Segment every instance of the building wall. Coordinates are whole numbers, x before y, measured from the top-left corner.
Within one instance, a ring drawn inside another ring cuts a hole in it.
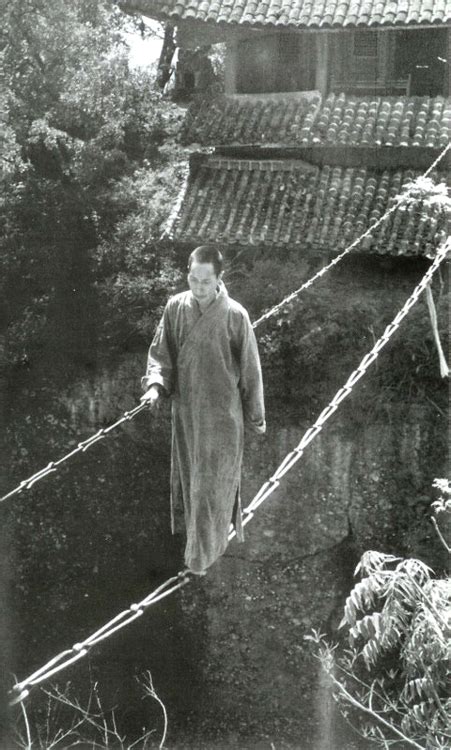
[[[350,31],[333,32],[293,32],[293,36],[313,40],[313,45],[301,43],[300,64],[309,65],[314,68],[313,85],[309,86],[324,94],[332,87],[338,90],[341,84],[350,87],[352,82],[366,81],[368,85],[357,87],[354,93],[369,92],[390,94],[439,95],[447,95],[449,90],[449,45],[450,31],[445,29]],[[267,60],[261,64],[271,70],[271,62],[275,64],[277,53],[274,43],[276,33],[261,32],[241,32],[229,38],[227,44],[225,93],[239,93],[241,76],[241,93],[252,93],[252,89],[243,90],[243,67],[246,63],[246,45],[248,45],[248,58],[255,68],[255,40],[261,41],[262,50],[267,45]],[[262,79],[269,78],[263,66]],[[261,85],[254,93],[262,93]],[[288,85],[284,90],[294,90]],[[377,56],[373,55],[377,47]],[[268,91],[276,89],[268,87]]]

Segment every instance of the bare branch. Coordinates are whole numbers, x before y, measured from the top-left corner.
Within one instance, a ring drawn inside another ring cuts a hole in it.
[[[435,517],[432,516],[431,519],[437,534],[446,551],[450,554],[451,554],[451,548],[447,543],[442,534]]]
[[[25,726],[26,730],[27,740],[27,745],[26,750],[32,750],[32,742],[29,722],[25,706],[23,701],[20,702],[20,703],[24,719]]]
[[[161,708],[163,713],[164,725],[162,738],[159,746],[159,750],[163,750],[166,738],[167,731],[168,727],[168,718],[166,708],[164,704],[159,697],[154,688],[151,674],[150,670],[146,670],[146,676],[142,679],[137,678],[140,685],[141,684],[145,691],[145,695],[147,695],[153,698],[158,702]]]
[[[329,675],[334,684],[337,688],[350,704],[362,711],[370,715],[405,742],[416,748],[416,750],[428,750],[425,746],[419,744],[407,736],[400,730],[376,712],[372,710],[356,699],[353,695],[349,693],[340,681],[331,674]]]

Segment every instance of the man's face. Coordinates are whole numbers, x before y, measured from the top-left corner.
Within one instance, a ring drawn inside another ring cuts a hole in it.
[[[191,291],[196,300],[201,304],[205,305],[214,299],[219,278],[216,274],[212,263],[201,263],[193,261],[188,274],[188,283]]]

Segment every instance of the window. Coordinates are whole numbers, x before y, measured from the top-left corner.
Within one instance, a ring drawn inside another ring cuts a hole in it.
[[[354,57],[377,57],[377,31],[356,31],[354,34]]]
[[[315,41],[311,34],[273,34],[251,39],[242,40],[238,45],[237,66],[237,93],[266,93],[311,90],[315,87],[315,70],[316,50],[314,45]]]
[[[379,61],[378,52],[378,31],[357,30],[353,32],[351,42],[347,50],[345,46],[345,55],[348,61],[348,70],[345,76],[355,81],[364,81],[374,83],[378,78],[378,65]]]
[[[365,57],[376,58],[378,53],[377,32],[364,30],[366,31],[358,31],[354,33],[353,42],[353,53],[355,57]]]

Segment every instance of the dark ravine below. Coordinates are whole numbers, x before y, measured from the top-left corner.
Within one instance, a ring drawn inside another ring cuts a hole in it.
[[[249,525],[245,545],[233,543],[204,579],[196,581],[111,640],[58,681],[72,680],[82,694],[89,679],[98,680],[107,702],[117,702],[130,733],[149,721],[161,725],[158,709],[140,700],[134,676],[150,668],[156,688],[168,709],[170,724],[168,748],[218,749],[295,748],[322,750],[363,747],[338,718],[322,674],[303,638],[313,627],[333,633],[338,624],[344,599],[352,584],[352,572],[361,552],[368,548],[424,554],[433,536],[424,523],[432,496],[429,479],[444,472],[439,454],[433,453],[437,434],[443,429],[433,409],[416,403],[392,405],[389,420],[362,425],[352,434],[337,414]],[[130,602],[139,600],[168,575],[181,567],[181,546],[169,536],[168,488],[169,442],[168,414],[166,405],[156,414],[143,414],[54,476],[46,479],[31,492],[17,497],[8,509],[9,527],[15,540],[11,557],[14,561],[12,612],[15,636],[15,671],[21,676],[95,628]],[[129,355],[117,367],[100,369],[91,379],[81,379],[56,397],[49,417],[44,394],[20,407],[28,429],[20,438],[20,449],[34,467],[65,452],[77,434],[82,439],[135,403],[143,355]],[[243,499],[246,503],[287,452],[297,443],[307,424],[277,423],[269,408],[269,431],[263,439],[248,438],[243,476]],[[400,466],[404,471],[402,485],[396,483]]]
[[[233,543],[204,579],[196,580],[100,647],[57,680],[62,687],[69,679],[81,699],[88,694],[90,681],[97,681],[106,706],[116,704],[123,728],[132,738],[144,725],[162,731],[161,711],[151,700],[143,700],[135,678],[148,669],[169,716],[168,750],[360,750],[367,746],[341,722],[325,680],[304,638],[314,627],[334,637],[359,556],[368,549],[420,557],[439,572],[446,566],[429,521],[433,478],[447,475],[445,385],[425,383],[427,398],[411,395],[403,384],[386,394],[376,393],[377,379],[368,378],[358,398],[346,401],[249,524],[244,545]],[[182,545],[169,532],[169,490],[170,432],[168,404],[156,412],[142,414],[2,508],[2,585],[7,601],[0,624],[10,671],[22,678],[63,649],[80,640],[131,603],[139,600],[182,566]],[[44,357],[4,380],[1,398],[7,397],[2,486],[4,492],[137,404],[146,355],[144,351],[119,355],[108,363],[62,373]],[[247,437],[242,490],[245,505],[318,416],[317,404],[308,404],[313,387],[300,377],[294,395],[282,403],[268,387],[268,432],[263,438]],[[397,309],[420,274],[418,268],[400,282],[404,270],[388,275],[362,263],[360,272],[334,273],[332,305],[342,305],[350,319],[360,301],[371,299],[377,316]],[[320,409],[344,381],[333,360],[327,376],[321,372],[315,385]],[[338,352],[357,365],[371,338],[364,342],[349,341],[348,350]],[[39,702],[33,694],[29,706]]]

